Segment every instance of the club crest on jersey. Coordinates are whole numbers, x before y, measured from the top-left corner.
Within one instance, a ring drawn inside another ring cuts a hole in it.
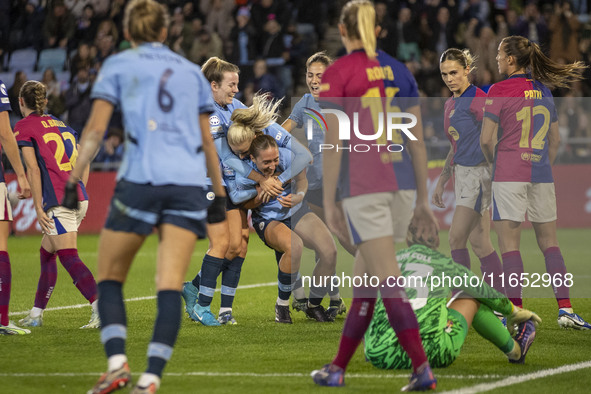
[[[449,114],[448,118],[452,119],[451,118],[454,114],[455,113],[455,109],[452,109]]]
[[[220,120],[218,116],[217,115],[213,115],[209,117],[209,122],[211,126],[216,126],[220,125]]]
[[[262,231],[264,228],[264,222],[260,222],[259,225],[259,229]]]
[[[214,200],[215,196],[215,193],[213,192],[208,192],[206,195],[207,200],[211,201]]]

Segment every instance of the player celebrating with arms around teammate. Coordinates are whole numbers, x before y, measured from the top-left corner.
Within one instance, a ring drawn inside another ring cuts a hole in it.
[[[127,385],[131,379],[125,348],[127,328],[122,289],[134,257],[148,235],[156,228],[159,236],[156,273],[157,302],[158,312],[147,354],[147,369],[140,377],[132,392],[136,394],[157,392],[165,364],[171,358],[181,321],[181,289],[197,237],[205,235],[205,218],[210,224],[225,220],[225,197],[215,149],[209,130],[208,116],[214,110],[208,84],[199,67],[161,45],[167,36],[169,16],[165,7],[153,0],[133,0],[126,6],[123,23],[125,36],[132,44],[132,48],[107,59],[101,69],[91,95],[95,99],[89,119],[85,127],[78,162],[69,179],[63,206],[75,207],[76,184],[82,168],[88,164],[99,146],[115,107],[120,106],[125,120],[126,146],[124,161],[118,172],[117,183],[107,219],[99,241],[98,262],[99,311],[102,323],[101,337],[108,359],[108,369],[89,393],[107,393]],[[207,185],[207,175],[211,179],[214,195]]]
[[[100,328],[100,322],[97,307],[97,286],[93,275],[79,257],[77,247],[77,229],[85,216],[88,206],[88,198],[85,188],[88,177],[89,165],[83,169],[78,192],[79,209],[69,209],[59,206],[65,186],[72,170],[76,165],[78,133],[58,119],[43,113],[47,103],[47,93],[44,85],[37,81],[27,81],[22,87],[19,94],[19,105],[24,118],[15,125],[15,134],[26,164],[38,220],[44,235],[42,239],[40,253],[41,269],[34,306],[28,316],[18,322],[25,326],[35,327],[42,325],[42,315],[51,295],[57,279],[56,257],[59,256],[60,261],[72,278],[73,282],[81,293],[92,305],[92,315],[89,323],[81,328]]]
[[[524,271],[520,248],[521,224],[525,219],[525,212],[535,231],[538,246],[544,255],[547,272],[554,278],[561,278],[563,285],[553,288],[559,307],[558,324],[562,327],[589,330],[591,326],[572,310],[568,288],[565,283],[566,267],[558,243],[556,229],[556,199],[551,166],[555,161],[560,141],[556,110],[552,95],[548,87],[567,87],[569,82],[579,80],[585,67],[581,62],[566,65],[557,63],[545,56],[538,45],[521,36],[512,36],[503,39],[499,45],[497,58],[499,73],[506,75],[507,79],[493,85],[488,92],[481,136],[481,145],[484,155],[493,166],[492,198],[493,216],[501,250],[506,283],[513,277],[521,278]],[[516,306],[522,306],[522,288],[520,282],[515,286],[505,286],[506,295]]]
[[[479,140],[482,123],[484,102],[486,95],[482,90],[470,83],[469,74],[476,68],[472,66],[475,61],[469,51],[450,48],[443,53],[440,60],[440,67],[442,79],[453,94],[445,103],[444,125],[446,134],[452,145],[436,187],[432,197],[433,204],[441,208],[445,208],[442,198],[444,187],[451,176],[452,170],[454,174],[456,206],[449,233],[451,255],[454,261],[470,269],[470,256],[467,247],[468,238],[475,253],[481,261],[481,270],[484,276],[492,272],[493,278],[485,276],[486,280],[499,292],[503,291],[499,275],[503,272],[500,260],[490,241],[490,217],[488,213],[491,197],[491,170],[480,148]]]
[[[361,153],[339,149],[327,150],[323,158],[323,199],[327,225],[335,232],[342,231],[347,225],[352,241],[359,247],[353,271],[356,276],[368,275],[378,277],[380,284],[378,288],[368,285],[353,288],[353,299],[345,322],[337,355],[331,363],[311,374],[318,385],[343,386],[345,370],[371,321],[378,291],[381,293],[390,323],[412,361],[413,373],[409,384],[404,389],[409,391],[435,389],[436,383],[421,343],[417,320],[407,298],[404,288],[388,286],[385,282],[388,277],[400,275],[395,255],[394,228],[399,207],[398,190],[416,181],[417,199],[411,226],[416,229],[419,238],[431,238],[438,245],[437,222],[429,206],[426,183],[427,165],[416,82],[405,66],[382,51],[376,52],[375,11],[370,1],[350,1],[342,10],[339,26],[340,35],[348,54],[335,62],[324,72],[320,96],[320,106],[338,108],[352,119],[355,111],[366,134],[375,133],[379,126],[374,121],[384,109],[381,98],[385,98],[392,112],[409,112],[417,119],[417,125],[411,129],[417,141],[409,141],[407,146],[412,155],[411,159],[398,153],[384,155],[377,149]],[[349,130],[351,137],[350,141],[339,141],[339,125],[335,116],[327,116],[328,127],[325,143],[335,146],[346,144],[352,145],[363,140]],[[338,180],[342,183],[343,211],[339,210],[334,203]],[[401,100],[402,108],[391,108],[395,96],[407,99]],[[378,141],[382,145],[399,140],[399,131],[394,131],[391,137],[392,141]],[[371,109],[378,110],[372,118]]]

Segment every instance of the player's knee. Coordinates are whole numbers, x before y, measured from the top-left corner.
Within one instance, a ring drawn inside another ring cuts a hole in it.
[[[454,231],[450,231],[449,235],[449,239],[450,247],[452,250],[457,249],[461,249],[466,248],[467,243],[467,239],[464,234]]]
[[[328,247],[318,251],[318,255],[320,259],[320,262],[328,269],[332,271],[336,268],[337,251],[336,247],[332,247],[328,248]]]

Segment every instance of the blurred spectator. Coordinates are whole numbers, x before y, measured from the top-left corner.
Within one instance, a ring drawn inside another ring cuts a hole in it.
[[[64,3],[67,8],[70,12],[75,18],[80,18],[83,14],[85,12],[83,12],[87,5],[91,5],[92,7],[92,0],[64,0]]]
[[[47,112],[59,118],[64,113],[66,109],[64,100],[61,91],[60,81],[57,80],[54,70],[52,68],[48,68],[43,72],[43,76],[41,82],[45,85],[47,92],[47,97],[48,101],[47,106]]]
[[[437,58],[447,49],[457,47],[457,44],[455,38],[455,30],[458,24],[456,12],[452,15],[447,7],[440,7],[437,12],[435,20],[429,23],[432,28],[433,35],[430,41],[431,44],[428,48],[437,54]]]
[[[96,14],[99,19],[101,19],[107,16],[108,15],[111,4],[111,0],[91,0],[92,3]]]
[[[104,35],[97,38],[96,43],[97,41],[97,53],[94,62],[101,64],[105,61],[105,59],[116,52],[115,48],[116,41],[112,35]]]
[[[420,57],[420,52],[418,42],[420,36],[416,20],[414,19],[410,8],[404,7],[399,10],[398,19],[396,26],[397,52],[397,58],[401,61],[405,62],[410,61],[419,61]]]
[[[309,34],[310,36],[314,33],[320,42],[324,39],[328,16],[328,6],[327,1],[311,0],[296,0],[294,8],[297,14],[297,19],[298,31],[307,38]],[[376,11],[377,7],[378,3],[376,3]]]
[[[73,16],[66,8],[62,0],[55,0],[45,19],[43,27],[44,46],[47,48],[53,48],[58,47],[66,49],[68,46],[69,41],[73,39],[76,27],[76,22]]]
[[[377,45],[379,49],[381,49],[390,55],[395,57],[397,48],[396,37],[396,24],[392,19],[388,13],[388,9],[386,3],[382,2],[376,2],[375,6],[376,14],[376,22],[380,28],[377,39]]]
[[[93,59],[91,56],[91,53],[89,44],[83,42],[78,45],[78,49],[74,55],[70,60],[71,81],[75,78],[79,70],[84,68],[88,69],[92,67]]]
[[[122,129],[114,127],[110,127],[107,132],[104,140],[99,152],[95,158],[93,163],[103,163],[102,170],[107,171],[116,170],[121,161],[122,161],[124,150],[123,140],[124,136]]]
[[[42,25],[43,27],[45,17],[42,9],[38,5],[38,0],[18,0],[13,11],[14,18],[7,24],[0,23],[0,29],[11,27],[6,33],[2,32],[2,38],[0,41],[0,51],[3,47],[5,51],[9,44],[12,49],[20,49],[30,47],[40,50],[43,44]],[[5,16],[10,17],[10,11]],[[0,15],[5,12],[0,10]]]
[[[167,42],[169,47],[176,52],[186,57],[190,50],[193,42],[194,36],[192,30],[191,24],[185,20],[185,18],[181,8],[177,7],[174,11],[168,33],[168,38]]]
[[[10,102],[12,110],[12,114],[16,116],[20,120],[22,117],[18,101],[18,98],[20,94],[20,90],[23,85],[28,79],[27,74],[23,71],[20,70],[15,72],[15,75],[13,84],[8,90],[8,95]]]
[[[232,63],[238,65],[251,65],[254,59],[256,52],[256,32],[250,20],[250,12],[248,7],[240,7],[237,12],[236,17],[236,23],[232,29],[229,41],[231,44],[227,58]]]
[[[74,79],[64,96],[66,109],[68,110],[68,124],[81,135],[84,126],[90,114],[92,100],[90,98],[92,84],[90,80],[90,69],[85,67],[78,70]]]
[[[284,96],[284,92],[279,82],[275,76],[268,71],[267,62],[263,59],[257,59],[254,64],[253,68],[254,78],[252,82],[254,92],[259,92],[268,93],[270,98],[280,99]]]
[[[201,19],[195,18],[192,25],[195,37],[188,55],[188,59],[197,64],[201,64],[209,58],[214,56],[222,58],[223,56],[223,43],[217,34],[209,32],[205,27],[203,27]]]
[[[81,16],[77,18],[76,26],[75,39],[78,45],[81,42],[90,42],[94,41],[97,33],[98,25],[98,21],[95,15],[94,9],[91,4],[87,4],[83,9]]]
[[[229,39],[230,33],[234,25],[233,11],[235,4],[234,0],[201,0],[200,7],[201,12],[206,16],[206,21],[205,25],[209,32],[217,33],[223,43],[227,43]]]
[[[529,0],[524,11],[523,16],[519,18],[516,30],[516,34],[527,38],[531,41],[540,45],[543,49],[547,47],[548,29],[546,22],[542,16],[535,1]]]
[[[127,0],[112,0],[109,14],[108,19],[112,20],[117,27],[123,27],[123,22],[124,10]]]
[[[470,0],[466,3],[464,3],[464,8],[462,16],[462,19],[469,22],[473,19],[477,19],[480,25],[481,24],[487,25],[489,20],[490,10],[490,6],[487,0]]]
[[[260,38],[257,54],[265,58],[283,59],[283,62],[277,59],[276,63],[285,63],[289,55],[285,47],[284,37],[282,32],[282,28],[276,19],[271,16],[269,20],[264,25],[264,31]]]
[[[109,19],[104,19],[98,26],[96,35],[95,40],[95,44],[98,47],[100,39],[105,36],[112,36],[114,44],[119,43],[119,32],[116,25],[113,21]]]
[[[437,97],[441,90],[442,82],[439,67],[439,55],[433,51],[429,50],[423,50],[419,66],[416,70],[414,76],[417,81],[421,81],[421,88],[428,97]]]
[[[475,17],[470,21],[466,30],[464,38],[466,45],[470,50],[473,55],[477,56],[478,62],[476,72],[476,84],[484,79],[483,73],[487,69],[493,72],[493,82],[500,80],[496,58],[500,41],[504,37],[508,35],[508,28],[503,16],[497,15],[497,25],[499,30],[497,35],[490,27],[485,26],[480,29],[479,35],[476,35],[475,31],[480,22]]]
[[[9,44],[11,29],[11,0],[0,0],[0,71],[3,71],[2,67],[5,54],[9,52]]]
[[[559,99],[558,114],[559,128],[561,132],[561,137],[562,141],[566,141],[570,138],[575,138],[580,140],[574,143],[571,143],[569,147],[571,156],[577,161],[581,161],[591,157],[591,126],[589,116],[583,107],[582,103],[585,98],[575,97],[577,95],[571,90],[567,90],[563,98]],[[564,144],[560,146],[564,149]],[[558,153],[562,153],[562,148]]]
[[[576,16],[572,12],[570,2],[563,0],[555,4],[555,11],[550,20],[549,25],[549,29],[551,33],[550,44],[550,56],[553,60],[566,63],[571,63],[581,59],[581,55],[578,46],[578,32],[580,27],[580,23]]]
[[[262,33],[267,22],[272,19],[276,20],[280,27],[282,28],[286,27],[290,19],[291,11],[290,4],[284,0],[260,0],[260,2],[253,4],[251,11],[251,17],[255,28],[260,35]]]

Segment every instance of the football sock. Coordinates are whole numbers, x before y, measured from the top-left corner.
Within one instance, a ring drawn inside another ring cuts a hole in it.
[[[203,307],[207,307],[211,304],[217,284],[217,278],[220,272],[224,260],[221,258],[216,258],[206,254],[203,259],[201,270],[201,277],[199,289],[198,304]]]
[[[158,292],[157,296],[158,312],[155,323],[153,336],[148,348],[147,357],[148,355],[148,366],[146,373],[155,375],[161,377],[166,363],[171,357],[174,345],[176,341],[181,322],[181,317],[182,313],[181,306],[181,292],[173,290],[164,290]]]
[[[137,386],[144,388],[145,388],[149,387],[153,382],[156,386],[156,389],[158,389],[160,385],[160,380],[162,379],[156,375],[149,373],[143,373],[140,377],[138,381]]]
[[[501,276],[503,272],[503,268],[497,252],[493,250],[493,252],[487,256],[480,259],[481,265],[481,271],[485,278],[486,283],[492,286],[496,290],[502,294],[504,294],[504,290],[502,286]],[[492,274],[492,282],[491,279],[490,274]]]
[[[125,354],[117,354],[108,358],[108,371],[113,371],[118,369],[122,367],[128,360]]]
[[[411,360],[415,372],[428,361],[423,348],[416,316],[408,300],[405,290],[395,285],[388,287],[386,281],[382,282],[380,290],[389,321],[397,336],[400,344],[406,352]]]
[[[522,307],[522,288],[519,280],[515,286],[509,286],[511,276],[514,277],[520,278],[522,273],[524,272],[522,259],[519,251],[512,251],[502,254],[504,276],[505,278],[505,294],[515,306]]]
[[[469,252],[467,248],[462,248],[464,249],[457,249],[451,250],[451,256],[454,262],[455,262],[465,267],[470,270],[471,269],[470,256]]]
[[[345,370],[355,352],[371,322],[375,305],[377,293],[377,289],[373,288],[353,288],[353,296],[349,312],[346,318],[337,354],[332,363]]]
[[[45,309],[53,291],[57,280],[57,263],[56,265],[57,254],[48,252],[42,246],[40,249],[40,259],[41,269],[34,304],[34,306],[43,310]]]
[[[199,291],[200,286],[201,274],[201,269],[191,282],[195,288]]]
[[[115,355],[121,354],[125,354],[125,344],[127,327],[125,307],[123,302],[122,283],[111,280],[107,280],[99,282],[98,287],[99,296],[98,299],[98,308],[101,321],[101,341],[104,345],[106,354],[108,358]]]
[[[244,258],[240,257],[237,257],[232,260],[224,260],[225,268],[222,272],[221,301],[221,308],[232,308],[233,303],[236,291],[239,281]]]
[[[80,259],[78,253],[77,249],[62,249],[57,252],[61,263],[70,275],[75,285],[83,296],[91,303],[95,301],[97,296],[97,286],[94,277],[90,271]]]
[[[312,280],[312,285],[310,289],[309,302],[311,304],[315,306],[317,306],[321,304],[322,300],[326,294],[327,292],[326,287],[322,286],[316,286],[317,282],[316,284],[313,277]]]
[[[278,295],[279,299],[289,301],[293,285],[297,277],[297,274],[286,273],[278,269]]]
[[[37,307],[33,307],[30,312],[30,316],[34,318],[41,316],[43,309]]]
[[[514,347],[514,341],[510,334],[499,319],[488,306],[481,304],[473,319],[472,325],[479,335],[491,342],[502,351],[506,354],[512,351]]]
[[[0,251],[0,324],[6,326],[9,324],[9,306],[11,287],[11,269],[9,257],[8,253],[5,251]]]
[[[341,296],[340,295],[339,287],[328,286],[327,292],[331,300],[340,300]]]
[[[303,287],[303,282],[299,271],[298,270],[297,277],[292,290],[293,297],[299,300],[307,298],[306,297],[305,290]]]
[[[558,287],[554,286],[554,279],[552,282],[554,291],[559,308],[571,308],[571,304],[569,296],[569,287],[565,285],[565,276],[567,272],[563,257],[559,247],[550,247],[544,251],[545,262],[547,273],[549,273],[552,278],[561,278],[562,285]]]

